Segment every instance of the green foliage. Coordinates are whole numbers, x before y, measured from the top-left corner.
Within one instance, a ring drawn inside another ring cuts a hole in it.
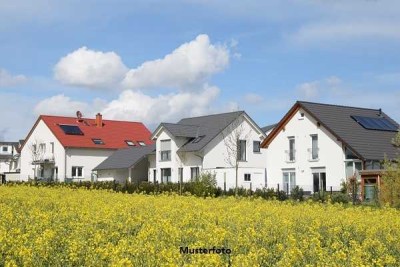
[[[290,198],[297,201],[303,201],[304,199],[304,193],[303,189],[298,186],[294,187],[291,191]]]
[[[318,191],[320,192],[315,192],[312,196],[313,201],[320,202],[326,202],[328,199],[329,194],[328,193],[323,191]]]
[[[331,202],[334,203],[340,203],[347,204],[352,201],[351,200],[350,196],[347,193],[337,192],[338,193],[333,193],[331,197]]]
[[[381,178],[381,182],[380,189],[379,199],[382,204],[387,203],[394,207],[400,207],[400,155],[396,160],[392,161],[385,158],[383,164],[384,168],[384,172]]]

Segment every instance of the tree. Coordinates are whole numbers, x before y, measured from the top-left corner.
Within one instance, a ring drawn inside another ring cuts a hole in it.
[[[400,154],[398,154],[396,159],[387,159],[386,157],[383,163],[384,168],[384,172],[382,176],[382,182],[380,190],[380,201],[384,203],[389,203],[391,206],[400,207]],[[400,153],[400,132],[398,132],[392,141],[392,144],[397,147]]]
[[[34,179],[38,178],[37,177],[37,169],[38,161],[42,159],[44,153],[43,148],[40,144],[42,143],[39,140],[35,139],[31,144],[30,142],[29,148],[31,156],[32,161],[31,164],[33,164],[35,166],[34,175]]]
[[[223,140],[226,149],[225,162],[235,169],[235,196],[238,192],[238,171],[240,163],[243,161],[242,156],[242,149],[246,150],[250,143],[246,140],[249,139],[250,134],[250,130],[246,131],[244,125],[244,121],[243,117],[239,117],[227,127],[222,131]],[[243,147],[243,143],[239,141],[245,141],[244,149]]]

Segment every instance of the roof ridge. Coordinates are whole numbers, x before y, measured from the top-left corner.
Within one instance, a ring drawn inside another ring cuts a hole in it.
[[[328,106],[341,107],[348,108],[359,109],[366,110],[370,110],[379,111],[379,109],[369,108],[358,107],[345,105],[333,104],[322,103],[306,101],[302,101],[298,100],[297,103],[302,104],[302,103],[313,104]]]
[[[139,123],[143,124],[143,122],[138,121],[120,120],[106,119],[102,119],[103,122],[106,121],[122,122],[131,123]],[[61,118],[78,119],[77,117],[67,116],[48,115],[40,115],[39,117],[44,117]],[[96,120],[96,118],[92,118],[82,117],[81,120]]]
[[[238,111],[227,112],[219,113],[211,114],[199,116],[189,117],[184,118],[180,119],[180,121],[186,119],[200,118],[207,117],[215,116],[220,115],[230,114],[237,113],[241,113],[245,112],[244,110],[240,110]]]

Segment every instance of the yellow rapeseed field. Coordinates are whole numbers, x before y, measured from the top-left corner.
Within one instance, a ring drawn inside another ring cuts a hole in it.
[[[14,186],[8,187],[0,186],[0,266],[286,266],[400,266],[400,211],[391,208],[347,207],[337,204],[300,203],[269,201],[260,199],[210,198],[205,199],[188,196],[166,195],[155,196],[117,193],[79,189]],[[187,247],[190,253],[195,249],[229,249],[231,253],[189,254],[180,253]]]

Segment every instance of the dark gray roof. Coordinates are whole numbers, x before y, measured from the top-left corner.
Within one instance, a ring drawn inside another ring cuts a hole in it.
[[[161,125],[165,127],[173,136],[180,137],[196,137],[197,135],[199,130],[199,126],[187,125],[180,124],[166,123],[161,123]]]
[[[0,141],[0,146],[4,145],[8,146],[9,145],[16,147],[17,147],[19,143],[17,142],[12,142]]]
[[[261,129],[262,129],[264,133],[265,133],[273,129],[277,124],[277,123],[274,124],[262,127]]]
[[[318,121],[346,144],[352,148],[359,156],[366,160],[383,160],[385,154],[390,158],[395,158],[398,151],[391,141],[397,132],[390,131],[370,130],[366,129],[349,116],[355,115],[378,118],[380,110],[376,109],[361,108],[308,102],[299,101],[298,103],[307,111],[313,115]],[[381,115],[397,126],[399,126],[399,124],[384,113],[382,111]]]
[[[137,163],[149,154],[155,150],[155,144],[147,146],[127,148],[118,150],[115,152],[96,167],[93,169],[96,170],[122,169],[128,168]]]
[[[195,143],[191,142],[192,140],[181,147],[178,151],[183,152],[197,151],[203,148],[229,125],[240,116],[245,113],[243,111],[232,112],[219,114],[207,115],[208,116],[194,117],[181,119],[177,124],[184,125],[192,125],[198,127],[198,137],[202,137],[199,141]]]

